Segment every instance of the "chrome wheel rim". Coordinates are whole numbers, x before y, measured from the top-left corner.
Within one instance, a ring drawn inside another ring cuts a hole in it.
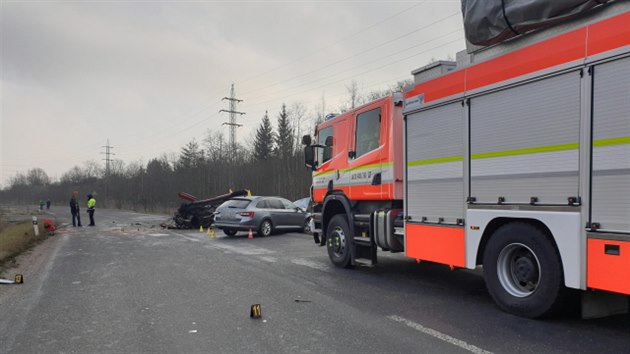
[[[510,295],[521,298],[529,296],[536,292],[540,284],[541,276],[541,271],[540,263],[535,253],[526,245],[519,243],[512,243],[503,248],[499,255],[497,262],[497,270],[498,278],[502,286]]]
[[[346,252],[346,240],[344,230],[338,226],[334,228],[332,233],[329,245],[332,249],[333,255],[337,258],[343,258]]]
[[[264,221],[266,222],[263,222],[261,229],[264,236],[268,236],[270,234],[271,230],[271,225],[268,221]]]

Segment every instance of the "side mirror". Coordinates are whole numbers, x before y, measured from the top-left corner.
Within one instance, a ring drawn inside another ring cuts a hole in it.
[[[302,138],[302,145],[309,146],[312,144],[311,136],[309,135],[304,135]]]
[[[314,147],[309,145],[304,147],[304,153],[305,165],[313,170],[316,168],[314,158]]]

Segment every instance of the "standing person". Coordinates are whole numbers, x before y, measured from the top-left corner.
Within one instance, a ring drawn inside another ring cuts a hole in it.
[[[46,204],[46,209],[49,210],[50,208],[51,203],[50,199],[47,199]]]
[[[79,227],[82,227],[81,221],[80,219],[79,204],[77,200],[78,195],[78,191],[74,191],[71,196],[70,203],[69,203],[72,216],[72,222],[73,226],[77,227],[77,222]]]
[[[43,199],[41,199],[40,198],[39,203],[40,210],[43,210],[45,203]]]
[[[87,207],[88,209],[87,210],[90,220],[90,224],[87,226],[95,226],[94,219],[94,214],[96,202],[92,194],[90,194],[86,197],[88,197]]]

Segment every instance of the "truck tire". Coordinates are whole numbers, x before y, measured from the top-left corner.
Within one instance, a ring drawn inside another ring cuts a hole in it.
[[[490,238],[484,252],[483,259],[484,278],[489,292],[494,300],[502,310],[521,317],[536,318],[549,314],[554,309],[564,284],[562,264],[557,251],[551,240],[543,230],[531,224],[523,222],[514,222],[500,227]]]
[[[335,266],[343,268],[351,268],[350,245],[351,236],[350,231],[346,217],[342,214],[338,214],[333,216],[328,225],[327,230],[327,248],[329,257],[331,261]]]

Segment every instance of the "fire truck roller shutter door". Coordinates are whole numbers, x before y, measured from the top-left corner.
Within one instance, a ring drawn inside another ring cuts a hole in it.
[[[617,60],[594,66],[593,122],[592,189],[592,209],[591,222],[598,223],[600,230],[630,232],[630,57]]]
[[[419,222],[425,217],[427,222],[437,223],[441,218],[443,223],[455,224],[457,220],[464,218],[464,207],[465,201],[463,180],[464,130],[465,126],[464,109],[459,101],[453,103],[422,111],[409,115],[407,119],[407,140],[406,144],[407,154],[407,215],[411,217],[412,221]]]
[[[471,160],[471,195],[480,203],[497,203],[501,196],[506,203],[530,204],[531,197],[536,197],[538,203],[566,205],[569,197],[578,196],[579,139],[581,83],[580,71],[575,71],[535,81],[472,98],[470,118]]]

